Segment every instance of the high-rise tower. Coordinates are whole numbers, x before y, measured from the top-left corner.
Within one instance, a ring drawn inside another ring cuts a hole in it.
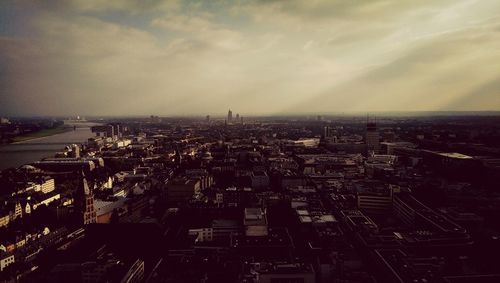
[[[229,109],[227,117],[227,121],[228,123],[232,123],[232,111]]]
[[[369,153],[373,152],[374,153],[378,153],[380,149],[380,140],[379,133],[377,129],[377,126],[375,121],[370,121],[367,117],[366,135],[365,140],[367,148],[367,152]]]

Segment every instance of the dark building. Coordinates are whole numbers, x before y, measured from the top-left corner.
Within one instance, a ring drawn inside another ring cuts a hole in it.
[[[94,204],[94,196],[91,188],[89,188],[87,180],[83,172],[80,178],[79,185],[75,199],[75,206],[76,212],[78,216],[79,221],[84,225],[95,223],[97,222],[97,218],[95,209]]]
[[[374,122],[367,122],[366,129],[366,133],[365,140],[367,148],[368,153],[372,152],[377,153],[379,152],[380,148],[380,138],[379,133],[377,129],[377,124]]]

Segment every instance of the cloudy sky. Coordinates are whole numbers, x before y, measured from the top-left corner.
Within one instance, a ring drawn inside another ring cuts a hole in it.
[[[500,110],[500,0],[394,0],[357,1],[333,0],[248,1],[244,0],[181,1],[127,0],[18,1],[2,0],[0,4],[0,115],[159,115],[224,114],[228,108],[245,115],[265,114],[394,111],[491,110]]]

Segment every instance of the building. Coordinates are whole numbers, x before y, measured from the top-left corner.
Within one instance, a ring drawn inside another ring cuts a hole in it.
[[[313,269],[312,265],[303,263],[277,262],[254,262],[252,263],[248,263],[245,270],[249,271],[242,276],[246,280],[243,282],[262,283],[285,282],[291,282],[312,283],[316,282],[314,269]]]
[[[96,164],[90,160],[69,160],[65,158],[58,159],[52,160],[47,160],[37,161],[33,163],[33,166],[41,169],[55,172],[59,172],[78,171],[82,169],[88,172],[92,171],[96,168]]]
[[[268,236],[268,226],[266,212],[260,208],[245,208],[244,212],[244,216],[245,236]]]
[[[0,227],[7,227],[10,222],[10,216],[8,212],[9,211],[4,211],[4,213],[3,211],[1,215],[0,213]]]
[[[367,122],[365,141],[367,149],[367,152],[370,152],[379,153],[380,147],[380,138],[376,123],[374,122]]]
[[[15,262],[15,258],[14,254],[7,253],[3,251],[0,250],[0,272],[1,272],[8,266],[14,263]]]
[[[41,188],[42,193],[46,194],[51,192],[55,190],[55,182],[53,178],[46,178],[41,182],[40,186],[40,190]]]
[[[233,235],[238,235],[240,232],[240,227],[237,222],[238,221],[227,219],[215,219],[212,221],[212,225],[213,239],[215,240],[228,239]]]
[[[227,123],[232,123],[232,117],[233,119],[232,113],[233,112],[229,109],[227,116]]]
[[[237,254],[249,259],[253,258],[282,260],[291,258],[294,247],[292,239],[287,229],[282,227],[277,227],[269,229],[266,236],[261,236],[231,235],[231,246]]]
[[[379,229],[377,224],[371,219],[367,216],[364,215],[361,211],[357,210],[344,210],[340,213],[343,216],[344,220],[351,231],[365,233],[378,233]]]
[[[109,124],[113,127],[114,136],[116,136],[113,138],[118,138],[118,139],[122,137],[123,135],[123,126],[121,124],[117,123],[111,123],[113,124]]]
[[[22,218],[23,214],[23,209],[19,201],[18,200],[15,204],[14,209],[13,211],[11,220],[14,220],[18,218]]]
[[[376,249],[374,253],[375,268],[380,282],[396,283],[413,282],[441,282],[445,283],[474,282],[500,282],[500,275],[496,274],[465,274],[461,267],[457,266],[451,267],[453,259],[449,259],[444,257],[414,254],[409,254],[399,249]]]
[[[382,214],[387,213],[392,211],[393,193],[393,188],[385,186],[377,187],[371,184],[367,184],[366,186],[360,186],[356,187],[357,195],[357,203],[358,209],[368,214]]]
[[[104,137],[113,138],[113,137],[115,134],[113,125],[98,125],[100,126],[95,126],[91,127],[91,131],[96,134],[97,137]]]
[[[204,190],[211,187],[213,183],[213,176],[203,169],[191,169],[185,171],[186,176],[191,179],[200,181],[200,190]]]
[[[270,180],[268,175],[263,171],[259,171],[257,172],[253,172],[251,178],[251,180],[252,188],[259,189],[261,189],[269,187],[269,184]]]
[[[226,204],[224,205],[235,207],[244,205],[252,201],[255,194],[253,188],[241,188],[231,187],[227,188],[221,192],[216,194],[216,201],[221,204]]]
[[[75,200],[75,204],[76,212],[78,216],[78,221],[82,221],[84,225],[95,223],[97,222],[97,216],[96,211],[94,205],[94,198],[92,190],[88,186],[87,180],[82,173],[76,199]]]
[[[195,242],[209,242],[213,241],[213,229],[211,228],[199,228],[195,229],[189,229],[188,234],[191,236],[196,236]]]
[[[32,209],[35,210],[42,205],[48,206],[51,203],[55,201],[60,199],[60,194],[55,192],[52,192],[47,194],[43,194],[33,195],[32,200],[31,198],[32,204]]]
[[[201,181],[198,179],[178,178],[170,181],[167,185],[167,201],[185,201],[200,193],[201,189]]]
[[[335,135],[335,130],[332,128],[328,126],[325,126],[323,135],[325,140],[333,142],[337,142],[337,137]]]
[[[127,199],[122,196],[120,197],[116,197],[118,198],[114,201],[95,200],[94,205],[96,213],[97,221],[96,223],[109,223],[111,220],[112,215],[114,211],[124,206],[126,200]]]

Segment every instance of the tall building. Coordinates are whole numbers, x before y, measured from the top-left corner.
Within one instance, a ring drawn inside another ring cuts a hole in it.
[[[325,126],[324,129],[324,139],[327,140],[331,140],[336,141],[335,130],[329,126]]]
[[[113,127],[114,136],[113,138],[115,139],[123,137],[122,136],[123,130],[121,124],[117,123],[111,123],[113,124],[109,124]]]
[[[209,123],[210,121],[210,115],[206,115],[206,122]]]
[[[374,153],[378,153],[380,149],[380,140],[379,133],[377,129],[377,126],[375,122],[371,122],[367,119],[366,135],[365,140],[367,148],[367,152],[369,153],[374,152]]]
[[[240,116],[238,112],[236,115],[236,120],[235,118],[237,124],[238,123],[240,122]]]
[[[97,222],[97,218],[95,209],[94,204],[94,198],[92,190],[89,188],[87,180],[83,172],[81,174],[77,196],[75,200],[76,204],[77,213],[80,220],[85,225],[95,223]]]
[[[227,117],[227,121],[228,123],[232,123],[232,117],[233,119],[232,115],[232,111],[230,110],[229,109]]]
[[[80,146],[76,144],[72,144],[71,147],[71,152],[70,156],[76,158],[80,158]]]

